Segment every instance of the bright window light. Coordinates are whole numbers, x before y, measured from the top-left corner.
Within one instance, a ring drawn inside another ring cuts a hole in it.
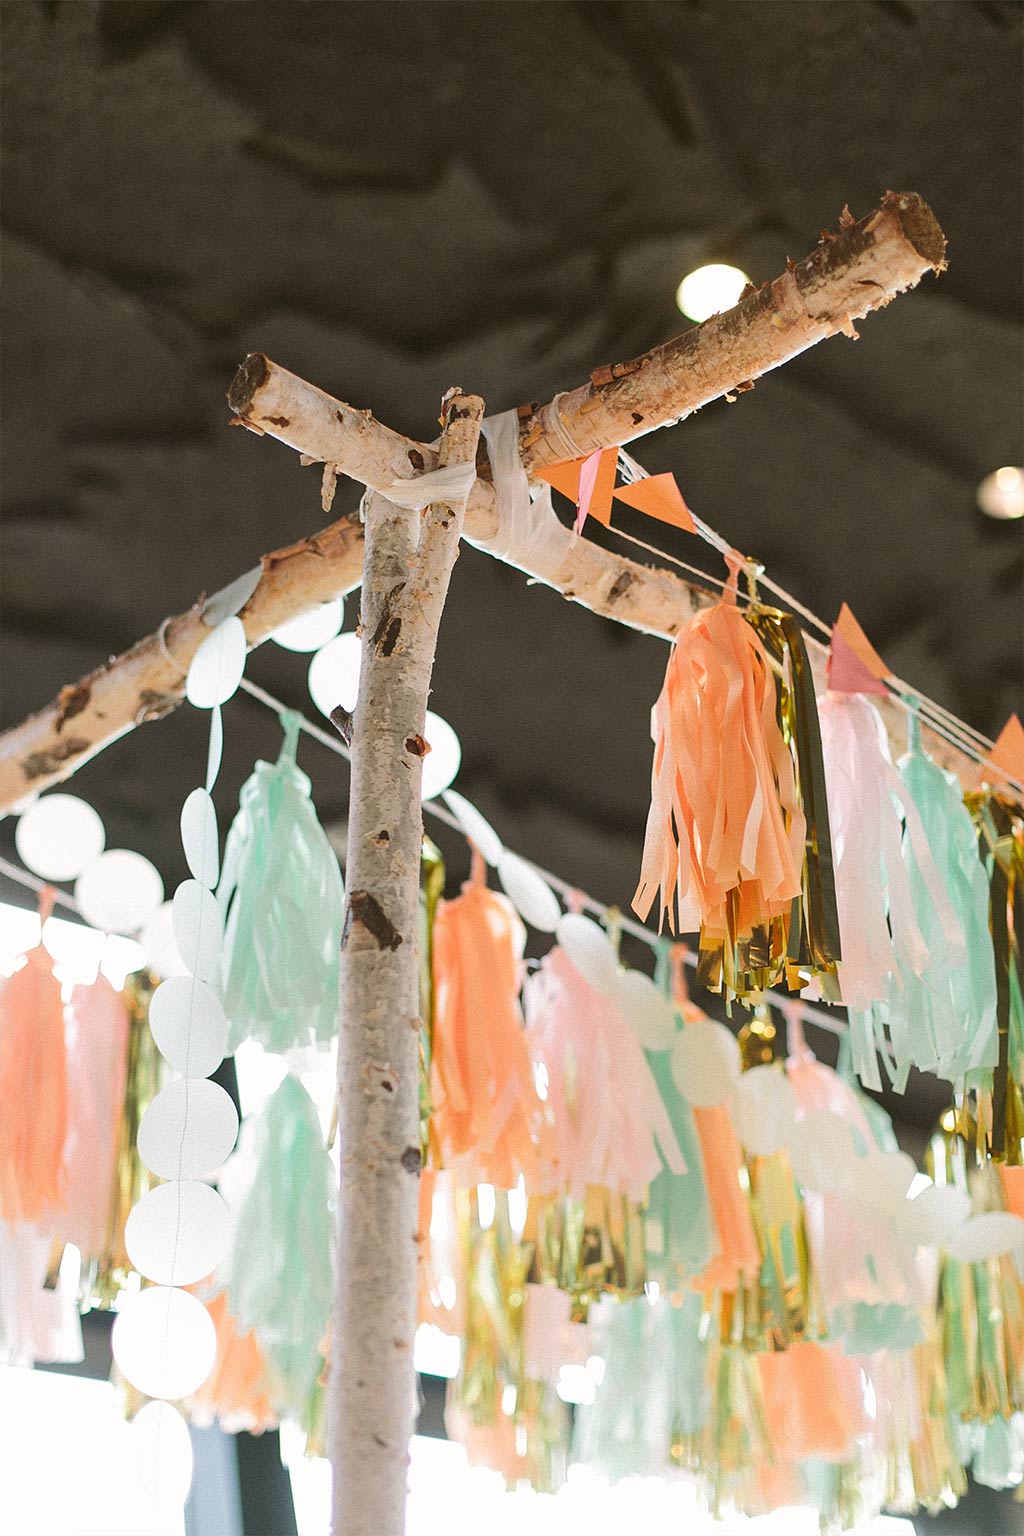
[[[733,308],[750,279],[740,269],[726,264],[714,263],[699,267],[683,279],[678,288],[676,298],[677,306],[686,317],[697,322],[702,322],[714,314]]]
[[[461,1342],[458,1336],[446,1334],[434,1324],[421,1324],[416,1331],[414,1342],[414,1364],[417,1371],[434,1377],[453,1378],[458,1374],[461,1360]]]
[[[108,1382],[61,1374],[0,1366],[0,1434],[5,1472],[0,1482],[0,1529],[9,1532],[32,1532],[34,1536],[166,1536],[184,1536],[184,1517],[181,1502],[161,1502],[158,1492],[147,1490],[140,1475],[138,1441],[121,1413],[116,1389]],[[60,1475],[55,1475],[55,1455]]]

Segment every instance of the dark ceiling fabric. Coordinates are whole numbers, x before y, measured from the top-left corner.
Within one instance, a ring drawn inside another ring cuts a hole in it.
[[[761,282],[809,251],[846,202],[861,216],[887,187],[920,191],[949,235],[949,272],[862,323],[859,343],[837,339],[635,451],[652,470],[673,469],[691,505],[829,621],[846,598],[895,670],[990,734],[1021,701],[1021,530],[982,519],[973,502],[982,475],[1021,456],[1021,9],[1015,4],[677,1],[668,4],[134,3],[10,0],[3,6],[4,470],[3,723],[13,723],[91,667],[286,543],[322,525],[318,475],[282,446],[229,429],[224,394],[239,358],[255,348],[401,430],[429,438],[447,386],[481,391],[492,412],[581,383],[594,365],[631,356],[681,329],[674,286],[699,261],[727,258]],[[461,784],[511,844],[607,900],[627,904],[635,882],[649,792],[649,714],[666,662],[666,646],[598,619],[467,548],[455,573],[435,670],[434,706],[455,724],[465,748]],[[170,888],[184,873],[177,833],[179,803],[203,772],[205,721],[188,709],[121,740],[73,781],[104,815],[110,841],[153,856]],[[255,757],[277,751],[274,718],[241,696],[228,709],[222,824]],[[307,709],[304,660],[266,646],[249,663],[254,679]],[[301,750],[325,822],[344,818],[346,769],[308,742]],[[625,524],[686,559],[709,559],[682,536],[624,513]],[[356,488],[342,484],[338,511],[355,506]],[[447,839],[456,875],[465,860]]]

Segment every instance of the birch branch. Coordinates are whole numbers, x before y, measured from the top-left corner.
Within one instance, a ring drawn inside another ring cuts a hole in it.
[[[916,194],[888,194],[878,210],[824,242],[803,262],[744,298],[739,305],[636,360],[596,370],[587,384],[545,405],[519,408],[521,453],[528,472],[570,456],[564,435],[582,451],[625,442],[678,418],[786,361],[828,335],[851,331],[852,322],[942,266],[945,241],[932,213]],[[69,775],[82,762],[135,725],[164,713],[180,702],[187,665],[206,632],[200,603],[165,626],[166,649],[154,635],[66,689],[45,709],[0,736],[0,812]],[[437,466],[437,449],[402,436],[254,352],[245,360],[230,388],[229,401],[238,421],[378,490]],[[648,633],[672,637],[703,599],[700,588],[606,551],[562,528],[551,532],[544,571],[521,567],[593,611]],[[306,543],[264,558],[264,577],[241,615],[250,645],[257,645],[280,623],[320,601],[358,585],[362,568],[362,529],[343,520]],[[473,539],[489,539],[497,529],[494,497],[486,455],[480,454],[478,478],[466,507],[465,532]]]
[[[362,651],[359,690],[352,727],[352,767],[346,876],[348,891],[342,946],[338,1095],[341,1160],[338,1257],[329,1384],[328,1440],[334,1475],[332,1536],[403,1536],[408,1448],[413,1429],[419,1145],[418,1098],[419,985],[418,908],[422,835],[421,784],[425,719],[437,634],[462,527],[462,508],[438,503],[422,518],[372,494],[366,505],[366,549],[361,602]],[[474,461],[484,402],[454,390],[445,398],[439,458],[442,465]]]

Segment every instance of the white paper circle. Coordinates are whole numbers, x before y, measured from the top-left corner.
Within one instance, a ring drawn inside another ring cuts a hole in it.
[[[173,918],[175,939],[183,961],[192,974],[204,980],[216,983],[219,977],[220,956],[223,934],[223,915],[214,895],[196,880],[186,880],[180,884],[173,898]]]
[[[186,697],[196,708],[209,709],[224,703],[233,696],[243,676],[246,658],[247,646],[245,630],[241,620],[233,616],[223,620],[200,645],[191,662],[186,679]]]
[[[672,1048],[671,1065],[672,1076],[681,1094],[696,1108],[711,1108],[724,1103],[729,1097],[740,1074],[741,1058],[738,1042],[728,1029],[716,1020],[695,1019],[679,1032]]]
[[[673,1046],[678,1032],[676,1013],[671,1002],[657,985],[645,974],[639,971],[627,970],[617,977],[616,998],[624,1018],[645,1049],[654,1052],[666,1051]]]
[[[945,1245],[953,1235],[970,1217],[971,1207],[969,1195],[953,1186],[929,1185],[907,1203],[905,1214],[906,1226],[912,1241],[918,1245]]]
[[[223,748],[223,720],[220,706],[215,706],[211,712],[211,721],[205,785],[208,792],[212,791],[220,770]]]
[[[95,927],[109,932],[131,934],[141,927],[162,903],[164,894],[163,882],[154,865],[140,854],[128,850],[114,849],[101,854],[79,877],[75,886],[75,896],[87,921]]]
[[[503,846],[497,834],[475,806],[456,791],[449,789],[444,792],[443,797],[448,807],[456,818],[462,831],[488,864],[493,867],[497,865],[503,853]]]
[[[147,1279],[162,1285],[192,1285],[212,1274],[226,1252],[229,1233],[228,1209],[221,1195],[206,1183],[196,1180],[162,1183],[145,1194],[129,1213],[124,1232],[125,1250],[134,1268]]]
[[[173,1080],[155,1096],[144,1113],[139,1128],[137,1142],[138,1154],[144,1166],[157,1176],[166,1179],[202,1179],[215,1173],[231,1153],[238,1134],[238,1116],[231,1098],[219,1085],[204,1079],[187,1078]]]
[[[271,634],[270,639],[281,647],[291,652],[306,653],[318,651],[337,636],[342,626],[344,611],[343,597],[339,596],[313,608],[280,626]]]
[[[132,1462],[137,1469],[146,1495],[157,1508],[175,1508],[184,1504],[190,1489],[193,1472],[193,1455],[189,1430],[181,1414],[164,1401],[150,1401],[131,1420]]]
[[[210,795],[205,788],[197,788],[190,793],[183,804],[180,822],[182,844],[187,864],[193,877],[211,890],[216,887],[219,869],[219,850],[217,822],[214,804]]]
[[[173,1069],[185,1077],[206,1078],[217,1069],[226,1054],[228,1039],[228,1023],[221,1003],[212,986],[187,974],[174,976],[163,982],[153,994],[149,1009],[149,1024],[156,1046]]]
[[[506,850],[502,852],[497,863],[497,872],[503,889],[526,923],[543,932],[553,933],[563,913],[555,893],[541,875],[516,854]]]
[[[732,1102],[736,1130],[745,1151],[752,1156],[770,1156],[788,1145],[796,1121],[797,1105],[796,1096],[783,1069],[766,1064],[753,1067],[743,1072],[734,1090]]]
[[[75,796],[57,793],[40,798],[21,815],[15,828],[15,844],[19,857],[28,868],[43,879],[57,881],[75,879],[102,854],[105,843],[105,831],[102,820],[92,806]]]
[[[426,801],[434,798],[448,788],[457,775],[461,762],[461,745],[455,730],[441,717],[428,709],[425,718],[424,735],[430,749],[423,761],[422,786],[422,799]]]
[[[322,714],[329,718],[333,709],[340,705],[350,712],[354,711],[357,699],[361,656],[361,640],[354,632],[339,634],[313,656],[308,673],[308,686],[311,697]]]
[[[208,1378],[216,1357],[216,1331],[206,1308],[190,1292],[158,1286],[146,1288],[127,1298],[118,1313],[112,1331],[112,1352],[119,1369],[131,1385],[148,1397],[178,1401],[194,1392]]]
[[[615,989],[619,972],[618,961],[611,943],[603,929],[595,922],[581,914],[570,913],[560,916],[556,926],[557,942],[573,966],[585,981],[599,993],[608,994]]]
[[[827,1109],[813,1109],[797,1122],[791,1133],[788,1152],[791,1166],[795,1179],[806,1188],[818,1194],[842,1191],[851,1182],[853,1165],[858,1156],[851,1128],[845,1120]]]
[[[211,629],[217,627],[226,619],[241,612],[260,583],[263,574],[261,566],[257,566],[240,576],[208,600],[203,611],[203,622]]]
[[[975,1215],[953,1232],[948,1241],[949,1256],[964,1263],[976,1263],[1021,1249],[1024,1245],[1024,1218],[1002,1210]]]
[[[139,935],[139,941],[145,957],[145,962],[153,973],[162,978],[176,977],[186,974],[188,969],[181,958],[174,936],[172,902],[166,901],[147,919]]]

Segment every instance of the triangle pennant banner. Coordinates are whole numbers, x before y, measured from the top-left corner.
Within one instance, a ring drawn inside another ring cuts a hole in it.
[[[670,473],[662,473],[646,477],[628,486],[621,487],[613,493],[617,499],[648,515],[689,532],[697,532],[692,516],[679,490],[674,476]]]
[[[1000,777],[1004,775],[1019,783],[1024,783],[1024,727],[1016,714],[1012,714],[1001,731],[980,773],[980,782],[986,782],[986,770],[994,769]]]
[[[595,452],[583,461],[580,468],[576,533],[581,533],[588,514],[606,526],[610,525],[612,496],[614,489],[618,452],[616,447]]]
[[[835,691],[858,691],[884,693],[886,689],[879,687],[843,688],[832,681],[832,667],[835,655],[835,640],[837,635],[871,677],[879,681],[891,678],[892,673],[872,645],[847,604],[843,602],[838,619],[833,629],[833,661],[830,661],[829,686]],[[840,661],[841,668],[847,658]]]
[[[860,657],[849,644],[836,626],[833,630],[828,667],[828,687],[834,693],[861,693],[885,695],[888,691],[884,683],[871,672]]]
[[[580,473],[585,460],[580,459],[541,467],[536,470],[536,476],[550,485],[572,502],[577,503],[579,499]]]

